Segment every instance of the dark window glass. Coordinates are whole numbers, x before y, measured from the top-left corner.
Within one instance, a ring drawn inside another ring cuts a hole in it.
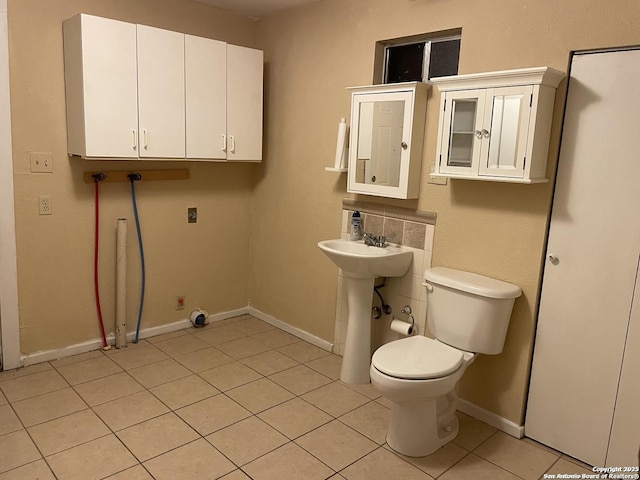
[[[386,79],[385,83],[393,83],[415,81],[422,81],[425,43],[415,43],[415,44],[392,46],[387,47],[387,60]]]
[[[460,39],[436,42],[431,43],[431,48],[430,57],[428,79],[443,76],[457,75],[458,71],[458,66],[460,47]]]

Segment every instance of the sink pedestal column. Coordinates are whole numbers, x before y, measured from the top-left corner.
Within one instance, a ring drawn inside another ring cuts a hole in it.
[[[362,384],[370,382],[369,372],[371,357],[371,309],[373,297],[373,291],[375,278],[370,277],[362,278],[343,272],[347,288],[349,314],[348,319],[346,340],[340,378],[342,382],[350,384]]]

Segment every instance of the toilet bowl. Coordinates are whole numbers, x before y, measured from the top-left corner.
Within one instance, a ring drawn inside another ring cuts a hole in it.
[[[458,432],[458,422],[455,413],[457,406],[457,385],[465,370],[476,358],[475,354],[461,351],[435,340],[422,336],[415,336],[391,342],[381,347],[374,353],[370,370],[371,381],[375,389],[392,403],[391,419],[386,441],[393,450],[408,456],[417,457],[429,455],[454,438]]]
[[[372,357],[370,376],[373,387],[393,404],[386,442],[394,450],[406,456],[417,457],[429,455],[455,438],[458,432],[458,421],[456,416],[458,383],[469,365],[474,361],[478,353],[497,354],[502,351],[514,302],[521,293],[520,288],[515,285],[475,274],[441,267],[436,267],[425,272],[426,287],[428,292],[427,309],[428,326],[435,339],[419,335],[389,342],[376,350]]]

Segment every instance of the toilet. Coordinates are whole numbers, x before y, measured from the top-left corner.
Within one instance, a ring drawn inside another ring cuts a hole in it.
[[[427,319],[429,331],[434,335],[434,339],[419,335],[393,341],[378,348],[373,355],[370,370],[371,383],[378,392],[393,404],[386,442],[395,451],[406,456],[417,457],[429,455],[455,438],[458,432],[458,420],[455,414],[457,405],[457,386],[462,375],[478,354],[498,354],[502,351],[515,299],[521,295],[521,288],[515,285],[476,274],[443,267],[435,267],[425,271],[425,286],[427,290]]]

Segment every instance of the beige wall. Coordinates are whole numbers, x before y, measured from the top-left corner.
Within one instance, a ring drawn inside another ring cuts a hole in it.
[[[346,195],[345,177],[323,171],[333,162],[338,118],[349,115],[349,96],[344,87],[371,83],[375,40],[462,27],[461,73],[546,65],[566,71],[571,50],[639,44],[640,4],[633,0],[606,3],[594,0],[495,0],[479,2],[464,0],[326,0],[268,17],[257,23],[184,0],[9,0],[11,90],[22,353],[66,346],[98,337],[92,288],[93,228],[93,186],[82,182],[84,170],[134,167],[129,163],[90,163],[66,157],[61,20],[83,12],[200,35],[265,49],[265,160],[261,165],[189,164],[192,180],[138,185],[148,267],[145,326],[162,325],[185,317],[174,309],[175,295],[187,295],[187,309],[198,306],[215,313],[242,307],[248,303],[268,314],[325,339],[332,341],[338,272],[316,247],[318,240],[340,236],[341,200]],[[396,205],[433,211],[438,214],[432,263],[470,270],[513,282],[523,287],[524,295],[517,302],[503,355],[481,357],[466,374],[460,391],[463,398],[519,424],[523,417],[548,212],[553,184],[531,186],[455,181],[445,187],[426,185],[426,176],[435,157],[438,93],[431,92],[428,106],[421,193],[419,201],[392,201]],[[139,267],[127,184],[104,184],[101,276],[105,318],[113,319],[115,218],[130,217],[129,319],[136,317]],[[565,81],[557,96],[548,174],[553,179],[559,142]],[[54,152],[54,174],[29,174],[29,151]],[[37,216],[37,195],[53,195],[53,216]],[[199,224],[186,224],[186,208],[199,207]],[[157,168],[168,164],[147,163],[140,168]]]
[[[147,264],[147,288],[142,328],[160,325],[187,318],[189,310],[198,306],[214,313],[246,307],[248,300],[250,205],[253,166],[233,164],[90,162],[67,157],[62,38],[62,20],[81,12],[214,38],[241,45],[256,46],[256,22],[239,16],[224,14],[214,9],[186,0],[8,0],[15,199],[21,350],[25,354],[72,345],[100,337],[93,293],[93,185],[83,183],[83,171],[109,169],[190,168],[191,180],[138,183],[137,189]],[[107,331],[114,329],[115,227],[118,216],[129,218],[128,261],[129,294],[127,301],[129,324],[135,329],[140,283],[139,257],[128,183],[101,185],[101,299]],[[53,153],[53,174],[31,174],[29,166],[30,151]],[[37,195],[52,195],[53,216],[38,216]],[[198,224],[187,224],[187,207],[198,207]],[[181,312],[175,310],[176,295],[186,295],[186,309]]]
[[[340,236],[340,201],[346,194],[344,176],[324,172],[323,168],[332,164],[338,118],[349,115],[349,96],[344,87],[372,83],[374,42],[385,39],[462,27],[461,73],[466,73],[547,65],[566,72],[571,50],[640,44],[638,25],[640,3],[630,0],[604,4],[598,0],[496,0],[479,2],[468,0],[327,0],[266,18],[260,22],[260,37],[267,64],[266,160],[259,173],[253,200],[253,263],[251,301],[260,310],[331,340],[336,296],[336,270],[314,245],[318,240]],[[445,187],[426,184],[426,176],[435,158],[439,93],[431,91],[429,98],[420,200],[392,203],[437,212],[433,264],[465,269],[513,282],[523,287],[524,296],[517,301],[505,348],[501,356],[483,356],[471,366],[461,385],[461,397],[520,425],[524,414],[542,259],[553,185],[515,185],[455,180]],[[562,82],[557,97],[548,170],[549,179],[554,177],[566,83]]]

